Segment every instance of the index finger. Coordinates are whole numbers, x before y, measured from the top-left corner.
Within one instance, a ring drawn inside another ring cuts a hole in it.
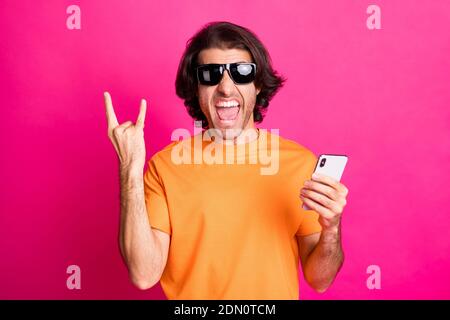
[[[108,129],[112,129],[117,126],[118,126],[118,121],[114,111],[110,94],[108,92],[104,92],[104,97],[106,109],[106,113],[108,125]]]

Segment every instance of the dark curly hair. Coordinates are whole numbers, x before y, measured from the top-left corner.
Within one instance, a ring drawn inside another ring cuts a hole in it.
[[[262,122],[270,102],[276,93],[283,85],[286,79],[280,76],[273,70],[270,57],[268,52],[262,43],[255,34],[248,29],[232,23],[226,22],[212,22],[207,24],[190,39],[188,40],[186,48],[179,65],[175,82],[176,90],[176,94],[182,99],[184,99],[184,103],[190,116],[197,121],[201,120],[203,128],[208,128],[207,120],[200,108],[197,94],[198,86],[195,69],[198,64],[198,55],[201,50],[210,48],[233,49],[242,49],[246,50],[251,54],[253,61],[257,66],[256,76],[254,81],[256,88],[262,89],[256,98],[255,107],[253,113],[255,123]]]

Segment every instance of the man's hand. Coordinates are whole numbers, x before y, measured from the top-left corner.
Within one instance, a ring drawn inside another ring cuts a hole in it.
[[[143,129],[146,111],[146,101],[142,99],[136,125],[128,120],[119,126],[113,107],[109,93],[105,92],[104,94],[108,127],[108,135],[118,155],[120,162],[120,204],[121,210],[119,236],[120,250],[128,269],[129,276],[133,284],[142,290],[150,288],[159,281],[166,265],[170,243],[170,236],[163,232],[152,228],[146,207],[144,185],[142,172],[145,164],[145,146]]]
[[[127,121],[119,125],[118,121],[113,108],[110,94],[105,91],[104,96],[106,109],[106,113],[108,125],[108,135],[118,155],[120,162],[120,168],[127,170],[143,170],[145,163],[145,158],[146,154],[145,150],[144,131],[143,132],[146,110],[146,101],[144,98],[141,101],[139,114],[135,125],[132,121]]]
[[[334,231],[338,231],[343,210],[347,202],[346,197],[348,194],[348,190],[344,185],[332,178],[324,175],[314,174],[313,173],[312,180],[305,181],[304,188],[302,188],[300,197],[305,204],[320,215],[319,222],[321,224],[324,231],[332,230]]]
[[[344,258],[344,254],[342,249],[340,233],[340,225],[342,213],[346,203],[346,197],[349,191],[344,185],[330,177],[313,173],[312,180],[305,181],[305,186],[301,190],[301,199],[308,207],[320,214],[319,221],[322,227],[320,238],[314,247],[304,248],[305,239],[299,239],[300,252],[308,252],[303,254],[302,259],[303,272],[306,280],[317,292],[324,292],[331,285],[343,264]]]

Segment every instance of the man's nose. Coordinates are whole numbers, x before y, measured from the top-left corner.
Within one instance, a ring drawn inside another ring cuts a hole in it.
[[[233,92],[235,84],[229,75],[228,71],[226,70],[225,69],[224,74],[219,84],[218,85],[217,90],[223,94],[224,95],[229,95]]]

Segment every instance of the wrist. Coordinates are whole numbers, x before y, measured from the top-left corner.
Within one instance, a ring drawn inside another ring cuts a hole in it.
[[[334,234],[338,234],[340,230],[340,226],[338,225],[334,226],[322,227],[322,233],[333,235]]]
[[[131,164],[122,164],[121,162],[120,167],[120,172],[121,176],[125,176],[131,178],[135,178],[142,177],[143,173],[143,166]]]
[[[333,243],[340,242],[340,233],[341,233],[340,229],[340,225],[336,225],[338,226],[333,226],[327,227],[322,229],[321,238],[322,241],[327,242],[331,242]]]
[[[140,187],[143,183],[143,175],[142,170],[143,169],[126,167],[122,168],[121,166],[120,173],[120,179],[122,187],[124,187],[128,189],[133,188]]]

